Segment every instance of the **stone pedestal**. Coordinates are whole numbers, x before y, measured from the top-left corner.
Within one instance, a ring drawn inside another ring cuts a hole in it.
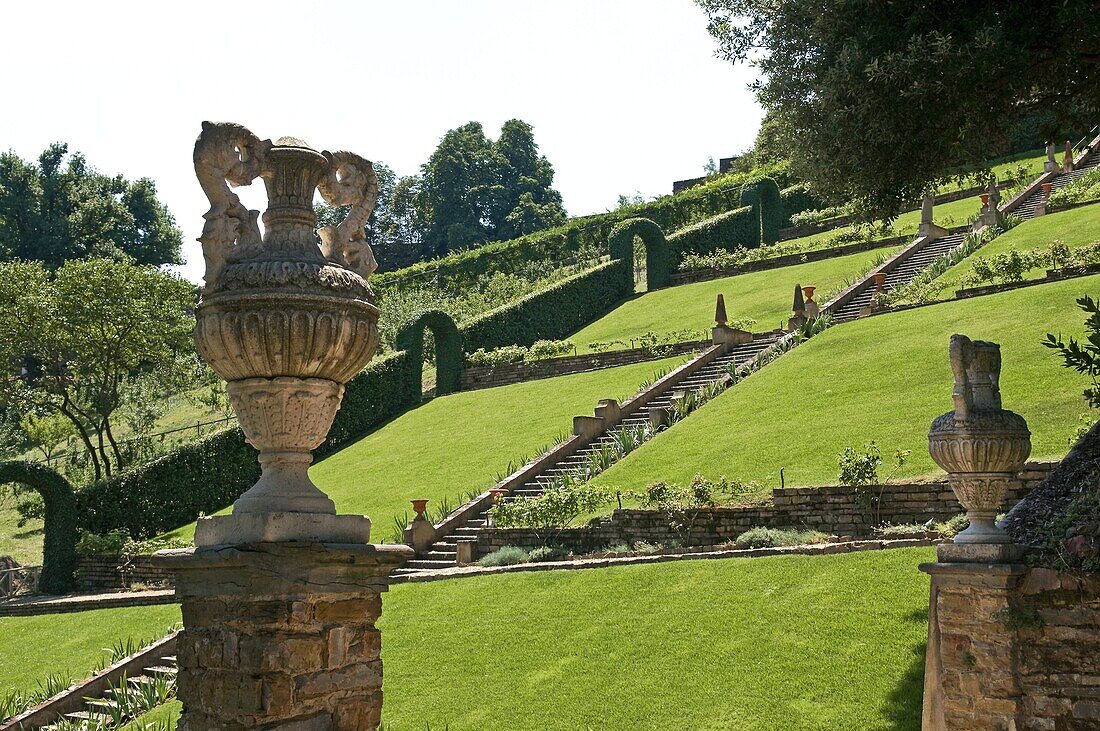
[[[380,634],[374,625],[381,612],[381,595],[388,587],[390,572],[412,557],[412,549],[404,545],[332,544],[283,542],[243,544],[158,552],[156,563],[174,572],[185,626],[178,643],[178,696],[183,704],[180,731],[238,731],[260,729],[359,731],[378,728],[382,704],[382,674]]]
[[[1000,731],[1019,728],[1023,699],[1017,673],[1019,646],[1018,634],[1013,626],[1011,599],[1017,584],[1027,571],[1026,565],[1010,563],[945,562],[921,564],[920,570],[931,576],[929,630],[926,660],[922,731]]]
[[[752,342],[753,338],[753,333],[743,330],[729,327],[723,324],[712,328],[712,341],[714,345],[725,345],[728,351],[739,345]]]

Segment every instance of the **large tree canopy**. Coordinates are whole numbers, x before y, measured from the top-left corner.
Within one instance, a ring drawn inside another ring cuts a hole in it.
[[[42,153],[36,162],[25,161],[11,151],[0,154],[0,258],[43,261],[52,270],[67,260],[94,256],[112,258],[127,256],[142,264],[181,264],[181,234],[167,208],[157,200],[155,184],[145,177],[132,182],[119,175],[109,176],[99,173],[78,153],[69,156],[66,144],[55,143]]]
[[[822,194],[836,200],[855,200],[868,214],[891,215],[916,198],[929,186],[965,169],[981,169],[987,160],[1007,151],[1021,124],[1030,123],[1038,137],[1059,142],[1100,122],[1100,15],[1093,0],[1068,0],[1037,4],[1029,0],[897,0],[890,2],[871,0],[696,0],[708,15],[710,32],[719,43],[718,56],[735,62],[748,61],[758,66],[764,76],[754,87],[771,123],[791,144],[796,171]]]

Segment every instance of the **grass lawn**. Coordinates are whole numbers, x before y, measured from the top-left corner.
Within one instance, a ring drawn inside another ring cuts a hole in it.
[[[176,729],[176,722],[182,710],[182,704],[177,700],[172,700],[155,708],[121,728],[121,731],[144,731],[149,726],[155,724],[168,724],[168,730]]]
[[[313,466],[310,473],[315,483],[335,500],[338,512],[368,514],[373,520],[372,540],[388,539],[393,531],[393,517],[410,510],[410,498],[449,499],[455,508],[462,491],[488,489],[511,462],[539,453],[558,437],[571,431],[573,415],[590,414],[601,398],[625,398],[637,392],[640,383],[658,371],[674,367],[687,360],[685,356],[489,389],[458,393],[438,398],[401,416],[366,437]],[[192,539],[193,523],[170,534]]]
[[[1060,239],[1072,248],[1086,245],[1100,239],[1100,205],[1090,205],[1044,216],[1026,221],[998,237],[974,254],[953,267],[936,280],[936,284],[942,287],[940,297],[952,298],[956,290],[968,285],[965,281],[972,271],[975,257],[989,258],[1014,248],[1022,252],[1045,247],[1056,239]],[[1037,279],[1045,276],[1045,267],[1032,269],[1024,275],[1024,279]]]
[[[97,664],[109,656],[108,650],[117,641],[132,638],[143,641],[164,636],[171,626],[182,621],[178,605],[156,606],[97,610],[83,612],[21,617],[0,617],[0,696],[14,690],[33,690],[46,676],[56,673],[68,675],[74,680],[88,677]]]
[[[695,474],[764,481],[768,488],[779,486],[779,469],[784,466],[786,485],[836,484],[837,456],[846,446],[858,446],[874,439],[888,460],[896,448],[913,450],[899,476],[921,475],[938,471],[927,452],[927,434],[932,419],[951,408],[952,376],[947,355],[948,340],[953,332],[1001,343],[1003,362],[1001,386],[1005,407],[1025,416],[1032,432],[1033,459],[1061,457],[1086,405],[1081,393],[1086,385],[1085,377],[1061,366],[1059,358],[1039,343],[1046,333],[1082,334],[1084,317],[1073,301],[1084,293],[1100,294],[1100,275],[965,300],[949,302],[838,325],[779,359],[640,448],[597,478],[598,483],[633,489],[661,479],[685,483]]]
[[[574,731],[582,728],[609,731],[727,731],[918,731],[920,722],[929,580],[915,566],[934,559],[933,549],[906,549],[872,553],[689,562],[580,571],[537,572],[395,586],[383,599],[384,720],[386,731]],[[163,712],[178,713],[178,703]]]
[[[40,519],[31,520],[23,527],[18,527],[19,515],[15,509],[16,499],[8,493],[0,496],[0,556],[11,556],[22,565],[37,565],[41,563],[43,535],[42,531],[43,523]]]
[[[689,328],[699,330],[699,338],[708,337],[713,323],[716,294],[724,293],[727,312],[731,319],[752,318],[757,324],[751,328],[756,331],[771,330],[789,318],[794,284],[818,287],[818,301],[824,302],[821,296],[841,288],[847,280],[862,275],[878,257],[892,255],[901,247],[874,250],[831,259],[666,288],[639,295],[625,302],[605,316],[571,336],[579,352],[590,352],[590,342],[624,341],[629,348],[629,340],[650,331],[659,334]]]

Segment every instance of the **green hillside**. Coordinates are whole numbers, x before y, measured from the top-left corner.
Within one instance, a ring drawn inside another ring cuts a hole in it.
[[[908,448],[913,454],[898,476],[922,475],[937,470],[927,452],[927,433],[932,419],[951,408],[951,376],[946,347],[953,332],[1001,343],[1003,360],[1001,387],[1005,406],[1027,418],[1033,435],[1033,458],[1062,457],[1080,414],[1085,413],[1084,378],[1066,368],[1040,341],[1047,332],[1081,333],[1083,317],[1073,301],[1084,293],[1100,294],[1100,275],[878,316],[834,327],[774,362],[639,449],[597,478],[603,484],[635,489],[657,479],[687,482],[694,474],[766,481],[768,488],[779,485],[779,469],[783,466],[787,485],[835,484],[838,452],[875,439],[885,455]]]
[[[975,258],[988,258],[1015,249],[1021,252],[1044,248],[1057,239],[1074,248],[1100,241],[1100,205],[1090,205],[1044,216],[1024,222],[997,238],[974,254],[953,267],[936,280],[936,285],[941,287],[939,297],[944,298],[954,297],[955,290],[967,286],[975,286],[966,282],[967,278],[972,272]],[[1025,274],[1024,279],[1035,279],[1045,276],[1045,267],[1035,267]]]
[[[393,518],[410,510],[410,498],[449,499],[454,508],[464,491],[488,489],[495,481],[495,475],[507,471],[509,464],[538,453],[571,430],[573,415],[590,414],[600,398],[625,398],[635,393],[642,382],[658,371],[678,366],[686,357],[674,358],[481,390],[456,393],[433,400],[401,416],[352,445],[311,467],[311,477],[336,503],[338,512],[368,514],[373,520],[373,540],[388,539],[393,532]],[[193,523],[169,534],[192,539]]]
[[[723,293],[730,320],[750,318],[757,322],[750,329],[757,331],[770,330],[785,325],[790,313],[794,285],[816,286],[822,303],[822,295],[841,290],[847,283],[861,276],[881,257],[895,254],[901,247],[891,247],[819,261],[662,289],[636,296],[570,337],[580,352],[589,351],[591,342],[623,341],[627,344],[615,347],[629,347],[629,341],[649,331],[658,334],[689,328],[699,331],[698,337],[704,337],[713,326],[716,294]]]

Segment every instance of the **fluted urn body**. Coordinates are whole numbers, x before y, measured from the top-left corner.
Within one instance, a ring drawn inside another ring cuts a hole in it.
[[[374,267],[363,229],[378,186],[370,163],[349,153],[320,153],[293,137],[263,142],[238,125],[206,123],[195,149],[195,170],[212,203],[201,240],[207,265],[206,283],[196,310],[195,344],[202,357],[228,384],[229,398],[248,442],[258,449],[262,472],[260,480],[234,503],[234,513],[335,513],[334,503],[309,480],[308,470],[313,450],[324,441],[339,407],[345,385],[372,357],[378,345],[378,308],[366,279]],[[246,185],[257,176],[266,184],[269,206],[263,215],[264,233],[260,235],[256,211],[247,211],[226,184]],[[332,205],[351,205],[351,213],[342,225],[317,231],[313,202],[317,187]]]
[[[1000,352],[996,344],[970,340],[960,335],[954,335],[951,342],[952,367],[955,373],[954,410],[934,419],[929,435],[929,452],[936,463],[948,473],[948,479],[957,498],[966,510],[970,526],[954,538],[956,543],[1010,543],[1010,537],[995,524],[996,517],[1002,510],[1009,485],[1031,453],[1030,433],[1025,420],[1018,414],[1002,409],[999,388]]]

